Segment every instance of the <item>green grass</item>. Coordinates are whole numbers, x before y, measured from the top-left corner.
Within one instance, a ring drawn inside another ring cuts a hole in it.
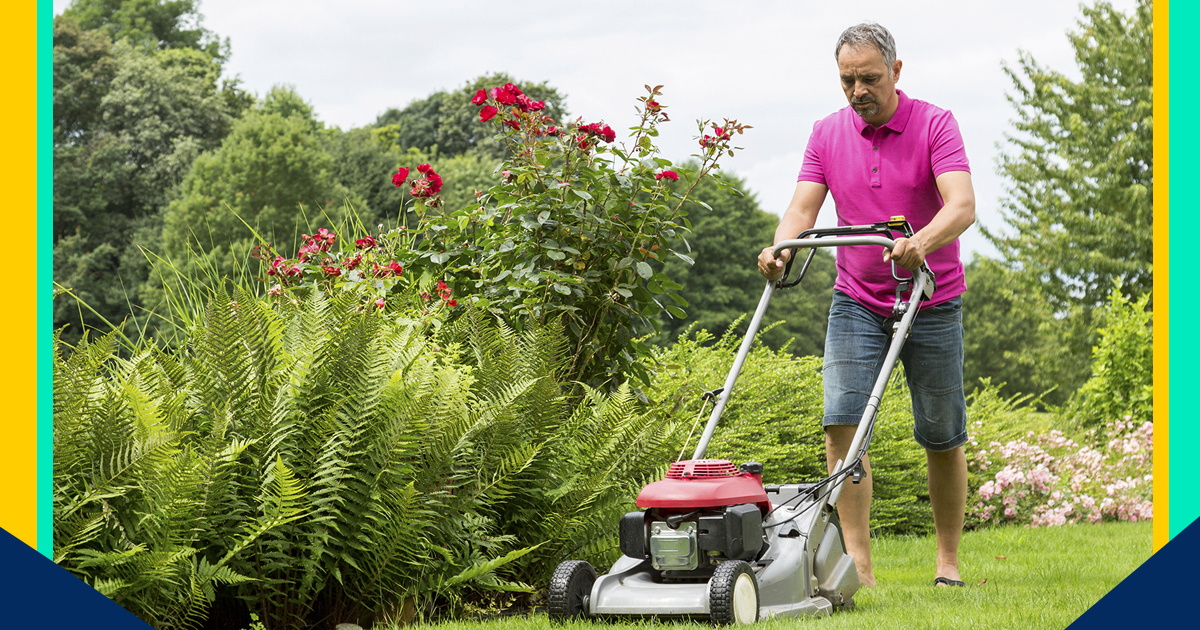
[[[960,555],[966,588],[933,588],[934,541],[932,537],[891,537],[872,541],[878,586],[856,594],[857,610],[821,619],[778,619],[759,623],[761,630],[807,627],[823,630],[853,629],[972,628],[1065,628],[1151,555],[1151,522],[1068,526],[1045,529],[1006,527],[965,533]],[[429,630],[550,630],[545,614],[480,622],[451,622],[431,625]],[[640,621],[599,625],[604,629],[651,626],[682,630],[712,628],[705,624]],[[591,623],[566,625],[567,630],[584,630],[595,626]]]

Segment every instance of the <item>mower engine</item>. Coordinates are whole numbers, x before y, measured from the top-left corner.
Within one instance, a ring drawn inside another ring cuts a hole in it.
[[[646,510],[627,513],[619,524],[620,543],[623,554],[632,558],[650,558],[653,569],[660,571],[663,581],[684,581],[707,580],[723,560],[754,561],[764,548],[763,516],[771,507],[761,481],[762,465],[755,462],[743,464],[740,468],[725,460],[687,460],[673,463],[664,479],[647,485],[637,497],[637,505]]]

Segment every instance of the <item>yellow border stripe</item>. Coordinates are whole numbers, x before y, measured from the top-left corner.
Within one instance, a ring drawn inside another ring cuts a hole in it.
[[[4,361],[0,363],[1,398],[4,402],[0,461],[0,526],[30,546],[37,546],[37,415],[36,402],[37,380],[37,213],[37,4],[32,2],[8,3],[4,11],[4,36],[0,38],[0,57],[6,61],[0,69],[0,83],[6,87],[9,97],[0,101],[0,115],[6,122],[0,130],[0,186],[8,195],[3,229],[8,235],[9,261],[5,281],[9,300],[6,308],[0,310],[0,330],[4,330]]]
[[[1169,0],[1158,0],[1154,7],[1153,73],[1154,77],[1153,110],[1154,124],[1153,243],[1154,338],[1153,393],[1154,415],[1153,498],[1154,502],[1153,549],[1157,551],[1167,543],[1170,537],[1169,506],[1169,273],[1168,265],[1169,221],[1169,51]]]

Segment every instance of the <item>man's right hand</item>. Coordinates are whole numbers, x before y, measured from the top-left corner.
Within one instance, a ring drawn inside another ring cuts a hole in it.
[[[793,250],[789,249],[782,251],[779,258],[774,258],[774,247],[767,247],[763,249],[758,258],[758,271],[768,280],[775,280],[782,276],[785,266],[791,257]]]

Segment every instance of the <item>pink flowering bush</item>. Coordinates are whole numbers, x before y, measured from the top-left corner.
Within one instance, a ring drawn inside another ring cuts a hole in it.
[[[1107,520],[1135,521],[1152,518],[1152,485],[1153,423],[1137,422],[1127,415],[1123,419],[1108,423],[1101,429],[1090,430],[1080,443],[1056,429],[1039,435],[1030,430],[1023,438],[1005,442],[993,441],[982,447],[975,439],[967,445],[968,466],[975,477],[985,479],[968,503],[968,516],[978,524],[1027,524],[1035,527],[1082,523],[1095,523]],[[983,422],[977,421],[974,429],[980,429]]]

